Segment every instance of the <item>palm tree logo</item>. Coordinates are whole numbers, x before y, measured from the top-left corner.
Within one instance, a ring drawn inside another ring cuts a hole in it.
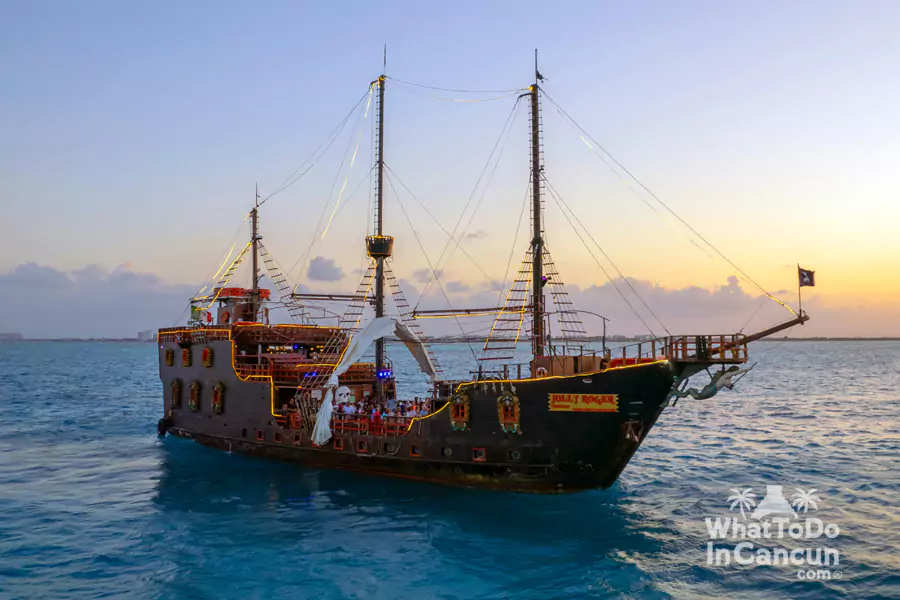
[[[734,494],[728,497],[726,501],[731,501],[730,510],[734,510],[737,506],[739,508],[743,519],[747,519],[745,511],[749,511],[757,505],[754,499],[757,495],[752,492],[752,488],[747,488],[743,490],[739,490],[738,488],[732,488],[730,491]]]
[[[818,511],[818,505],[817,503],[822,501],[821,498],[815,495],[816,489],[811,489],[807,492],[797,487],[797,492],[792,497],[796,499],[792,502],[792,506],[799,512],[801,509],[805,514],[810,507]]]

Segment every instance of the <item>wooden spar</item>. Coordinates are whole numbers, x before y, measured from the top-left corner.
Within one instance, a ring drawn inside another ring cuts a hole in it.
[[[507,310],[503,307],[474,308],[454,309],[414,310],[413,316],[416,317],[420,315],[437,315],[446,316],[480,314],[486,314],[503,312],[512,313],[517,313],[526,311],[531,309],[531,305],[527,305],[515,310]]]
[[[352,294],[332,294],[298,293],[294,293],[290,296],[296,299],[318,301],[332,301],[351,302],[357,299],[357,296]]]
[[[805,313],[803,313],[795,318],[756,333],[741,338],[737,341],[725,343],[718,347],[716,351],[725,351],[740,346],[745,346],[751,342],[759,340],[799,324],[801,325],[811,318]],[[697,361],[697,354],[686,357],[690,362]],[[703,362],[702,360],[697,362]]]
[[[749,343],[769,336],[780,331],[787,329],[796,325],[801,325],[811,318],[805,313],[803,313],[795,318],[764,330],[744,337],[738,343],[725,345],[726,347],[738,345],[745,345]]]

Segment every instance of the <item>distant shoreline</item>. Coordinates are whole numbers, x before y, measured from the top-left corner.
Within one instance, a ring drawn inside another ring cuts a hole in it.
[[[50,342],[102,342],[125,343],[145,343],[156,342],[156,339],[148,340],[141,340],[137,338],[26,338],[18,340],[0,340],[0,344],[9,343],[32,343],[37,342],[41,343]]]
[[[157,340],[141,340],[137,338],[24,338],[15,340],[0,340],[0,344],[62,342],[125,343],[153,343]],[[814,342],[873,341],[900,341],[900,337],[790,337],[772,337],[764,341],[793,342]],[[429,343],[449,344],[464,343],[482,343],[484,338],[459,339],[427,338],[424,340]],[[651,341],[644,339],[629,338],[627,339],[607,340],[608,344],[629,343],[645,343]],[[398,339],[388,338],[389,342],[399,343]],[[591,342],[600,342],[600,339],[592,339]]]

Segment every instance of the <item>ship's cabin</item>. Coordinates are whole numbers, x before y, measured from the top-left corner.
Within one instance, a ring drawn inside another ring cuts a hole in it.
[[[251,289],[235,287],[216,288],[214,297],[218,304],[216,309],[215,324],[220,325],[228,325],[232,323],[247,322],[258,322],[258,318],[268,325],[268,309],[262,308],[257,315],[256,307],[258,302],[269,300],[271,291],[267,289],[258,289],[259,299],[255,300]]]

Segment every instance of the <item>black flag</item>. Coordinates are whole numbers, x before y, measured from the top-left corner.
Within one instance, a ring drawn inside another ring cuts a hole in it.
[[[799,284],[800,287],[815,287],[815,272],[810,270],[803,269],[798,266]]]

